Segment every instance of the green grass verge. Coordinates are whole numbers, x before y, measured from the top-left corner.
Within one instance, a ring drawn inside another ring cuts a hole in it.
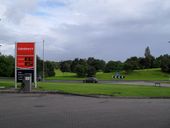
[[[38,88],[39,90],[54,91],[59,91],[67,93],[77,94],[90,95],[101,95],[118,96],[141,96],[141,97],[145,96],[154,97],[166,96],[170,96],[170,88],[163,87],[145,86],[126,85],[122,85],[104,84],[93,84],[75,83],[44,83],[40,82],[38,86],[40,88]]]
[[[164,96],[162,97],[170,96],[170,88],[164,87],[145,86],[135,85],[124,85],[106,84],[92,84],[86,83],[88,84],[82,83],[47,83],[39,82],[38,85],[38,90],[47,91],[59,91],[67,93],[77,94],[90,95],[100,95],[119,96],[129,96],[154,97],[159,97]],[[4,88],[14,87],[14,81],[10,81],[10,80],[7,81],[3,80],[5,81],[0,81],[0,87],[6,87]]]
[[[77,77],[76,73],[72,73],[68,72],[63,73],[59,70],[55,70],[55,76],[53,77],[49,77],[45,79],[50,80],[82,80],[85,78],[81,78]]]
[[[161,72],[161,69],[159,68],[155,68],[157,69],[150,69],[140,70],[136,70],[132,72],[127,75],[127,74],[124,73],[126,72],[121,72],[121,74],[126,76],[125,80],[170,80],[170,74],[165,73]],[[54,77],[50,77],[46,79],[51,80],[82,80],[85,78],[81,78],[77,77],[75,73],[68,73],[70,72],[63,73],[59,70],[55,70],[56,74]],[[96,78],[100,80],[113,80],[112,77],[115,73],[116,72],[108,73],[99,72],[96,74]]]
[[[0,87],[11,88],[9,87],[14,87],[14,81],[10,80],[1,80],[0,83]]]
[[[166,73],[164,73],[160,70],[162,69],[157,68],[159,69],[150,69],[140,70],[136,70],[128,75],[126,78],[128,80],[170,80],[170,74]]]

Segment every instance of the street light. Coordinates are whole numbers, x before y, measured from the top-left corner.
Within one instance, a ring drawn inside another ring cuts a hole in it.
[[[43,81],[44,81],[45,75],[45,69],[44,56],[44,39],[43,41],[43,75],[42,73],[43,77]]]
[[[1,48],[2,44],[0,44],[0,56],[1,54]]]

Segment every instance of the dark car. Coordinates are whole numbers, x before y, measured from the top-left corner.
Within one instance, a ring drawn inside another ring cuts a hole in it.
[[[98,80],[94,77],[91,77],[87,78],[84,80],[83,79],[83,83],[98,83]]]
[[[42,81],[42,77],[40,75],[38,76],[37,77],[37,81]]]

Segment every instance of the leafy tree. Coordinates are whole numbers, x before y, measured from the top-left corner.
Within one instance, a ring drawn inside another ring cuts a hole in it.
[[[54,72],[55,68],[55,65],[53,61],[45,61],[44,64],[45,68],[44,66],[45,70],[45,77],[54,76],[55,74],[55,70]],[[38,55],[37,58],[37,75],[43,76],[43,60],[41,60],[41,59]]]
[[[70,61],[66,61],[60,62],[60,70],[63,72],[71,72],[71,65],[72,61],[68,60]]]
[[[89,66],[88,67],[87,72],[87,76],[90,77],[92,77],[96,75],[96,71],[95,67]]]
[[[87,61],[87,63],[88,65],[94,67],[97,71],[101,71],[99,70],[103,71],[105,67],[106,64],[104,60],[94,59],[96,58],[90,57],[89,57]]]
[[[134,69],[132,68],[134,68],[130,62],[125,62],[124,67],[124,69],[127,74],[133,71]]]
[[[3,77],[14,77],[15,73],[14,74],[15,70],[15,61],[14,57],[10,56],[0,55],[0,76]]]
[[[75,71],[78,77],[85,77],[87,73],[87,67],[84,65],[82,65],[78,64],[77,66],[76,64]]]
[[[141,57],[139,59],[138,57],[139,65],[139,69],[145,69],[145,60],[146,62],[145,58]]]
[[[75,72],[74,73],[76,72],[76,67],[79,63],[79,59],[77,58],[75,58],[72,62],[70,66],[71,72]]]
[[[144,64],[145,68],[153,68],[154,67],[154,63],[155,59],[151,54],[150,49],[148,46],[145,50],[145,55],[144,53],[145,57],[145,63]]]
[[[168,54],[161,56],[159,58],[161,62],[161,70],[164,72],[170,73],[170,55],[166,55]]]
[[[150,50],[149,46],[147,46],[145,50],[145,54],[144,52],[145,58],[152,56]]]
[[[133,70],[138,69],[140,68],[139,63],[139,59],[136,57],[130,57],[132,58],[128,58],[125,62],[125,64],[131,65],[131,69]]]
[[[37,58],[37,75],[40,76],[38,75],[43,76],[43,60],[41,60],[41,59],[38,55]]]
[[[55,76],[55,72],[54,69],[55,69],[53,64],[49,61],[46,61],[45,64],[45,75],[46,77]]]
[[[118,61],[110,61],[106,64],[105,68],[105,72],[110,72],[117,71],[121,71],[123,69],[123,65],[122,62]]]

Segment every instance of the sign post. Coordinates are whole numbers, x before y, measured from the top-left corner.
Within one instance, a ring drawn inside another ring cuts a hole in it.
[[[25,73],[26,75],[27,73],[31,74],[32,79],[32,83],[34,83],[36,89],[37,85],[36,74],[36,58],[35,47],[35,43],[33,42],[17,42],[15,45],[15,54],[16,52],[15,59],[15,88],[17,88],[17,83],[19,83],[23,81],[23,77]]]

